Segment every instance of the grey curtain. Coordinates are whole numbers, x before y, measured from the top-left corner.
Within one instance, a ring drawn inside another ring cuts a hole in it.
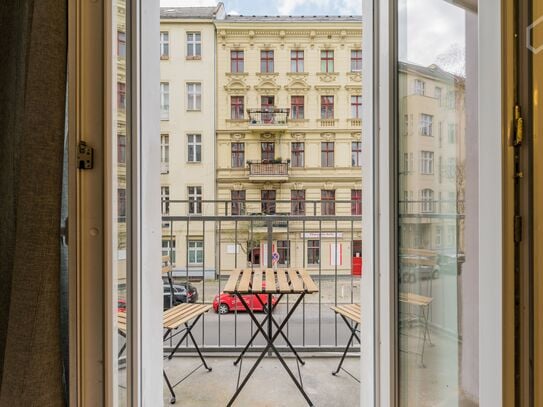
[[[62,371],[60,316],[60,226],[67,59],[67,0],[1,0],[0,5],[0,337],[0,406],[61,406],[65,404]]]

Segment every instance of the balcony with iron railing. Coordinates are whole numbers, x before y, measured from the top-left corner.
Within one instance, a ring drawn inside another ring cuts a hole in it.
[[[250,129],[266,131],[273,130],[286,130],[288,127],[288,121],[290,109],[288,108],[258,108],[254,109],[247,109],[249,120],[248,124]]]
[[[289,173],[289,161],[284,161],[277,159],[278,160],[258,161],[248,161],[249,173],[249,181],[270,181],[283,182],[288,181]]]

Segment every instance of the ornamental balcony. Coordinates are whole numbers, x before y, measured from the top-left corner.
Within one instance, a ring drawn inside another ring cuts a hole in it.
[[[290,109],[286,108],[282,109],[278,108],[260,108],[256,109],[247,109],[249,120],[249,128],[255,130],[267,131],[274,130],[286,130],[288,127],[288,120]]]
[[[270,181],[283,182],[288,181],[289,171],[289,161],[284,162],[280,160],[272,160],[268,161],[248,161],[249,171],[249,181]]]

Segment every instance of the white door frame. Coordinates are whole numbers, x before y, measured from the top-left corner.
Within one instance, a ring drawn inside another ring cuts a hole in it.
[[[396,295],[396,280],[395,192],[393,188],[395,175],[393,135],[395,115],[394,106],[394,59],[396,44],[396,21],[394,13],[396,0],[363,1],[364,62],[363,97],[367,102],[363,114],[363,188],[371,198],[363,201],[363,242],[364,271],[361,281],[362,314],[361,375],[361,406],[398,406],[397,392]],[[480,406],[491,407],[502,405],[502,355],[502,283],[503,279],[502,258],[502,146],[501,3],[494,0],[480,0],[478,6],[479,46],[478,89],[479,99],[479,145],[484,147],[484,153],[479,156],[479,377],[479,394]],[[468,3],[473,9],[473,2]]]

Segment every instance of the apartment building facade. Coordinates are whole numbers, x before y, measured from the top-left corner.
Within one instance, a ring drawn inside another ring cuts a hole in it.
[[[447,256],[457,257],[463,253],[464,241],[464,203],[466,170],[465,166],[466,142],[465,82],[464,78],[444,71],[435,65],[421,66],[402,62],[400,66],[399,84],[405,95],[400,102],[399,113],[403,119],[400,128],[400,158],[399,199],[401,203],[399,210],[403,218],[400,224],[403,246],[415,249],[425,247]]]
[[[216,40],[214,20],[224,18],[224,6],[220,3],[215,7],[191,7],[161,8],[160,48],[161,96],[161,184],[162,214],[174,216],[201,215],[214,215],[214,205],[200,202],[215,199],[215,86]],[[162,222],[162,241],[163,255],[170,255],[174,268],[174,275],[214,275],[214,263],[206,260],[214,258],[214,223],[188,225],[184,222]]]
[[[233,203],[216,208],[220,214],[303,215],[330,216],[323,221],[277,223],[273,225],[272,251],[278,255],[277,266],[307,267],[311,272],[351,274],[351,257],[361,255],[361,166],[361,17],[290,17],[228,16],[223,20],[216,20],[217,42],[217,89],[216,171],[217,199]],[[223,226],[218,249],[222,252],[221,266],[224,272],[240,266],[269,267],[267,231],[263,224],[233,224]],[[358,216],[356,221],[334,221],[333,216]],[[234,238],[234,227],[239,230]]]

